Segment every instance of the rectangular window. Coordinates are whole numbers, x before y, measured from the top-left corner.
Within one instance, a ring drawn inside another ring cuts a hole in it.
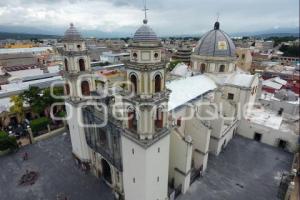
[[[228,99],[233,100],[234,98],[234,94],[230,93],[228,93]]]

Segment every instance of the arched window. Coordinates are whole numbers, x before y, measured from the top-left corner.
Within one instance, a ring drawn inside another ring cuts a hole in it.
[[[137,79],[136,75],[132,74],[130,77],[131,85],[131,91],[135,92],[136,94],[137,92]]]
[[[65,69],[65,71],[68,71],[68,60],[66,58],[64,61]]]
[[[225,70],[225,65],[220,65],[219,72],[224,72]]]
[[[70,93],[70,87],[68,83],[65,84],[65,89],[66,95],[69,95]]]
[[[163,113],[161,108],[158,108],[156,112],[155,124],[155,128],[159,129],[163,128]]]
[[[89,82],[87,81],[82,81],[81,86],[81,91],[83,96],[89,96],[90,94]]]
[[[84,59],[80,59],[79,61],[79,65],[80,71],[85,71],[85,63]]]
[[[200,67],[200,72],[203,73],[204,73],[206,69],[206,66],[203,62]]]
[[[155,93],[158,92],[162,91],[161,90],[161,77],[158,73],[155,77]]]
[[[137,131],[137,124],[136,111],[134,110],[132,110],[128,112],[128,128],[133,130]]]

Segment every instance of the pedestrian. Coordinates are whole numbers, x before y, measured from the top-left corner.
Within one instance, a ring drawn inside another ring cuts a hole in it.
[[[23,161],[28,160],[28,153],[26,151],[23,155],[23,160],[25,160]]]

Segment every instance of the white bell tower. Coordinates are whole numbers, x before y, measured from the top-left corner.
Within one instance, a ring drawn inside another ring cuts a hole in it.
[[[154,32],[147,24],[147,19],[145,18],[142,25],[135,33],[132,44],[130,46],[130,61],[126,63],[127,81],[131,83],[127,88],[133,95],[123,97],[123,100],[128,120],[124,121],[124,132],[121,139],[122,143],[123,176],[125,197],[126,200],[164,200],[168,199],[168,180],[169,158],[170,134],[167,119],[168,112],[167,105],[169,96],[169,92],[165,86],[165,64],[162,60],[162,47],[161,42]]]
[[[90,99],[90,93],[95,89],[95,85],[91,77],[91,71],[90,60],[84,39],[81,36],[72,23],[65,33],[63,40],[64,47],[63,48],[62,53],[64,64],[63,77],[64,75],[65,85],[66,107],[67,112],[69,129],[71,138],[73,155],[76,159],[83,167],[87,167],[86,165],[90,159],[89,157],[88,148],[85,136],[84,130],[80,123],[82,113],[81,112],[81,105],[89,99]]]

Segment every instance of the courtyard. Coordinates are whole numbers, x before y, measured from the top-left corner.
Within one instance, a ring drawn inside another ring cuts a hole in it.
[[[251,140],[238,136],[236,136],[228,145],[226,149],[217,157],[212,155],[209,155],[208,167],[205,176],[194,182],[186,194],[182,195],[177,199],[181,200],[277,200],[276,196],[282,172],[286,171],[290,171],[293,159],[293,155],[282,150]]]
[[[109,200],[114,198],[110,188],[104,184],[102,180],[95,177],[92,174],[83,172],[76,166],[71,153],[71,144],[69,135],[64,134],[38,143],[21,148],[17,153],[11,154],[0,158],[0,167],[1,171],[0,180],[0,199],[7,200],[57,200],[57,197],[64,197],[60,199],[66,200],[63,198],[67,196],[67,200]],[[26,173],[26,170],[38,172],[37,181],[32,185],[19,186],[19,181],[22,175]],[[24,152],[28,152],[29,160],[23,161],[22,156]]]

